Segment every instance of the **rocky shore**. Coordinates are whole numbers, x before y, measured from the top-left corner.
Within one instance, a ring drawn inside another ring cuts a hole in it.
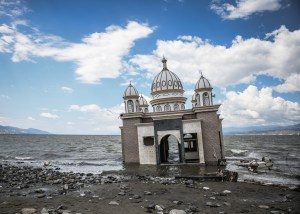
[[[100,174],[84,173],[60,172],[59,169],[54,169],[50,167],[36,168],[25,166],[12,166],[8,164],[0,165],[0,213],[21,213],[25,214],[30,213],[40,213],[44,214],[53,213],[157,213],[161,214],[166,213],[174,214],[195,213],[300,213],[299,200],[300,202],[299,188],[291,188],[280,186],[255,184],[251,183],[243,183],[204,181],[198,181],[187,179],[180,179],[161,177],[156,177],[148,175],[123,175],[120,173],[104,175]]]

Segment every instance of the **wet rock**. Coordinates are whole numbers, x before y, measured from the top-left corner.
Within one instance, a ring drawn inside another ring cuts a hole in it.
[[[148,191],[144,191],[144,195],[152,195],[152,193]]]
[[[117,194],[123,196],[127,194],[123,191],[122,191]]]
[[[137,194],[133,195],[133,197],[131,198],[136,199],[140,199],[142,197],[139,195],[135,195]]]
[[[222,205],[218,203],[206,202],[206,206],[215,207],[219,207]]]
[[[38,194],[33,197],[37,198],[43,198],[47,195],[43,194]]]
[[[37,189],[33,191],[36,193],[42,193],[46,192],[42,189]]]
[[[120,204],[116,201],[110,201],[109,204],[110,205],[118,206]]]
[[[183,203],[182,201],[175,201],[177,200],[173,201],[173,203],[179,205]]]
[[[221,196],[226,196],[232,193],[230,192],[232,191],[226,190],[225,190],[221,192],[220,195]]]
[[[194,181],[193,183],[193,180],[186,180],[184,183],[187,185],[193,185]]]
[[[185,214],[187,213],[183,210],[173,209],[168,213],[171,214]]]
[[[21,214],[37,214],[38,212],[38,210],[34,208],[25,208],[21,209],[20,213],[21,211]]]
[[[68,184],[64,184],[63,189],[64,190],[68,190],[69,189],[69,185]]]
[[[198,212],[199,210],[196,206],[192,205],[190,205],[188,209],[189,212]]]
[[[48,209],[44,208],[41,210],[41,214],[45,214],[54,213],[52,214],[57,213],[55,209]],[[60,211],[59,213],[61,213]]]
[[[211,188],[207,187],[203,187],[203,190],[209,190]]]
[[[270,207],[266,205],[259,205],[258,207],[262,209],[269,209]]]
[[[153,204],[150,204],[144,208],[148,209],[153,210],[155,209],[155,204],[151,203]]]
[[[280,211],[276,210],[274,210],[269,212],[272,214],[280,214]]]
[[[216,197],[210,197],[211,200],[216,200]]]
[[[163,207],[159,205],[155,205],[155,210],[159,211],[163,211]]]
[[[45,161],[44,164],[45,168],[47,166],[51,166],[51,165],[50,161]]]
[[[231,204],[227,202],[223,202],[223,204],[227,206],[231,206]]]
[[[123,185],[120,185],[120,189],[123,190],[128,190],[129,188],[129,186],[125,184],[121,184]]]

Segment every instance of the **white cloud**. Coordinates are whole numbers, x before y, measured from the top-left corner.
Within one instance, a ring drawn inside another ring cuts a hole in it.
[[[38,29],[27,26],[27,31],[31,30],[31,33],[23,33],[18,30],[18,25],[26,25],[26,23],[19,22],[13,23],[12,26],[2,25],[0,27],[1,31],[0,32],[0,52],[12,52],[12,61],[17,62],[26,60],[32,62],[34,57],[50,57],[58,61],[73,61],[76,65],[76,69],[77,79],[86,83],[96,83],[103,78],[115,78],[119,76],[121,71],[123,68],[123,58],[128,55],[136,40],[147,37],[155,29],[150,27],[146,24],[139,23],[134,21],[129,21],[126,27],[122,27],[114,25],[107,27],[104,32],[90,34],[84,37],[81,43],[73,43],[67,42],[58,36],[41,34]]]
[[[214,11],[224,19],[232,20],[241,18],[245,19],[252,15],[257,13],[261,13],[267,11],[276,11],[282,8],[281,0],[236,0],[235,5],[228,3],[222,3],[219,1],[214,1],[211,5],[211,9]]]
[[[289,76],[288,77],[283,84],[277,85],[279,86],[274,87],[274,90],[281,93],[298,92],[300,91],[300,74],[298,74],[294,73]]]
[[[69,111],[74,111],[85,112],[89,112],[96,113],[101,111],[101,109],[98,105],[94,104],[90,104],[88,105],[81,105],[83,106],[76,105],[72,105],[69,107]]]
[[[298,103],[285,100],[280,97],[272,97],[272,89],[268,87],[258,90],[256,86],[251,85],[242,92],[229,91],[225,93],[226,98],[222,105],[220,109],[221,115],[224,119],[224,126],[231,126],[235,127],[240,126],[263,125],[286,125],[292,122],[300,123],[300,107]]]
[[[62,89],[61,90],[65,93],[73,93],[74,90],[73,89],[69,87],[64,86],[60,88]]]
[[[26,118],[29,120],[34,121],[36,120],[36,119],[30,116]]]
[[[115,134],[120,132],[119,127],[120,125],[121,127],[121,119],[119,119],[120,114],[124,112],[125,111],[124,104],[114,106],[110,108],[103,108],[95,104],[90,104],[88,105],[71,105],[69,108],[69,112],[76,112],[83,113],[85,114],[85,118],[82,122],[81,120],[80,126],[82,129],[86,129],[86,133],[90,133],[93,129],[93,134],[106,134],[111,133]]]
[[[12,18],[16,18],[16,17],[20,16],[29,11],[22,0],[0,0],[0,17],[3,16],[7,16]]]
[[[58,115],[50,113],[51,112],[43,112],[39,114],[41,115],[39,116],[51,119],[57,119],[60,117]]]
[[[163,55],[168,58],[168,68],[177,74],[184,83],[195,85],[200,76],[200,71],[202,71],[205,77],[209,79],[214,86],[224,87],[244,83],[248,84],[254,81],[257,75],[267,75],[284,80],[286,80],[292,75],[300,70],[300,34],[300,30],[290,31],[284,26],[281,27],[266,35],[266,39],[252,38],[244,39],[240,36],[237,36],[229,47],[214,44],[206,40],[198,39],[188,36],[181,36],[176,40],[172,40],[166,41],[158,40],[156,49],[150,55],[134,55],[129,62],[145,73],[148,78],[153,79],[154,76],[161,71],[162,65],[160,61]]]

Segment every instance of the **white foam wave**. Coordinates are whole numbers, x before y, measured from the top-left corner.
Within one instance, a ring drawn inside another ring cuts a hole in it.
[[[32,160],[35,158],[31,157],[18,157],[18,156],[14,158],[17,160]]]
[[[248,150],[232,149],[231,148],[231,152],[235,153],[236,154],[242,154],[247,152]]]

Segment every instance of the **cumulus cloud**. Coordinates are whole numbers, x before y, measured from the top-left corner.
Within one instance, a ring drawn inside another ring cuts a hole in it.
[[[60,117],[58,115],[50,113],[51,112],[44,112],[40,113],[40,116],[43,117],[50,119],[57,119]]]
[[[36,119],[30,116],[26,118],[29,120],[34,121],[36,120]]]
[[[85,114],[85,119],[81,123],[81,127],[89,128],[91,130],[88,132],[94,131],[93,133],[104,134],[111,133],[115,133],[113,134],[119,133],[119,128],[121,125],[121,119],[119,119],[120,114],[124,112],[125,108],[124,109],[124,104],[117,105],[110,108],[104,108],[99,106],[95,104],[91,104],[87,105],[72,105],[68,108],[69,112],[76,112]]]
[[[204,76],[209,79],[214,86],[224,87],[244,83],[248,84],[254,81],[257,75],[266,75],[281,79],[286,80],[300,70],[300,60],[298,56],[300,56],[300,30],[290,31],[284,26],[281,27],[266,35],[265,39],[253,38],[244,39],[240,36],[236,36],[229,47],[214,44],[210,41],[188,36],[181,36],[174,40],[165,41],[157,40],[156,48],[151,54],[145,55],[136,55],[131,58],[129,63],[146,72],[146,76],[151,79],[162,69],[162,65],[160,61],[163,55],[168,58],[168,68],[176,73],[184,83],[191,84],[195,84],[200,76],[200,71],[202,71]]]
[[[22,0],[0,0],[0,17],[3,16],[7,16],[13,18],[20,16],[29,11],[29,9],[27,8]]]
[[[300,107],[298,103],[285,100],[280,97],[272,97],[272,89],[268,87],[258,90],[256,86],[251,85],[242,92],[229,91],[225,93],[226,98],[222,105],[220,109],[222,118],[224,116],[224,125],[237,127],[238,126],[265,125],[286,125],[292,122],[299,123],[300,121]]]
[[[284,83],[274,87],[274,90],[281,93],[298,92],[300,91],[300,74],[298,74],[294,73],[289,76],[288,77],[285,81]]]
[[[210,8],[224,19],[232,20],[241,18],[245,19],[252,15],[257,13],[261,13],[267,11],[276,11],[283,7],[281,3],[281,0],[236,0],[235,5],[228,3],[222,3],[219,1],[215,1],[211,4]]]
[[[73,93],[74,90],[73,89],[69,87],[64,86],[60,88],[62,89],[61,90],[65,93]]]
[[[124,27],[113,25],[106,28],[104,32],[98,32],[90,34],[84,37],[80,43],[73,43],[65,41],[64,39],[54,35],[46,35],[40,32],[35,28],[31,28],[25,23],[19,22],[12,23],[11,26],[4,24],[0,26],[0,52],[12,53],[12,61],[16,62],[23,61],[32,61],[37,57],[50,57],[58,61],[70,61],[76,63],[76,71],[77,79],[85,83],[96,83],[103,78],[115,78],[119,76],[123,67],[123,58],[128,55],[136,40],[144,38],[153,32],[154,28],[150,27],[146,24],[131,21]],[[27,26],[27,31],[25,34],[18,29],[18,25]]]

